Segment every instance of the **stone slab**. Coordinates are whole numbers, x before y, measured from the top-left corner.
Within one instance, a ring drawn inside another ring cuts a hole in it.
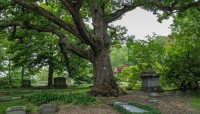
[[[0,102],[9,101],[12,99],[9,97],[0,97]]]
[[[149,112],[147,110],[134,106],[127,103],[121,102],[116,102],[112,104],[115,106],[120,106],[124,108],[125,110],[135,113],[140,113]]]
[[[29,90],[26,90],[22,91],[22,93],[29,93],[31,91]]]
[[[127,105],[129,103],[121,102],[114,102],[113,104],[114,106],[121,105]]]
[[[127,110],[131,112],[136,112],[141,113],[148,112],[148,111],[138,107],[131,105],[119,105],[121,106]]]
[[[160,95],[158,93],[154,92],[149,94],[151,95],[149,96],[155,97],[159,97]]]
[[[11,98],[11,100],[18,100],[23,98],[21,97],[15,97]]]
[[[34,92],[42,92],[44,90],[34,90]]]
[[[166,96],[170,96],[171,94],[171,92],[164,92],[163,94]]]
[[[150,99],[146,101],[150,103],[155,103],[159,101],[156,99]]]
[[[6,113],[7,114],[26,114],[26,106],[15,106],[7,108]]]
[[[58,112],[58,105],[54,104],[44,104],[40,106],[40,114],[49,114]]]
[[[0,95],[4,95],[9,93],[8,92],[4,92],[2,91],[1,90]]]
[[[23,98],[27,98],[32,96],[34,94],[27,94],[20,96]]]

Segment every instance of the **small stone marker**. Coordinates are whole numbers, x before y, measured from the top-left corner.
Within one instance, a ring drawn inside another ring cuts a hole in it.
[[[171,92],[164,92],[163,94],[166,96],[170,96],[171,94]]]
[[[183,92],[179,90],[177,90],[176,93],[178,95],[182,94]]]
[[[22,87],[27,87],[25,88],[31,87],[31,80],[22,80]]]
[[[10,97],[0,97],[0,102],[7,101],[11,100]]]
[[[25,91],[22,91],[22,93],[29,93],[31,91],[27,90],[23,90]]]
[[[12,106],[14,107],[10,107],[6,110],[6,114],[26,114],[26,106]]]
[[[36,90],[33,92],[42,92],[42,90]]]
[[[193,95],[194,93],[195,92],[191,90],[187,90],[186,93],[189,95]]]
[[[18,100],[23,98],[21,97],[15,97],[11,98],[11,100]]]
[[[8,93],[6,92],[0,92],[0,95],[4,95]]]
[[[159,97],[160,95],[158,93],[154,92],[150,94],[150,96],[155,97]]]
[[[13,87],[9,86],[5,86],[2,88],[7,89],[11,89]]]
[[[146,101],[150,103],[155,103],[159,101],[156,99],[150,99]]]
[[[121,102],[114,102],[113,104],[114,106],[123,105],[127,105],[129,103]]]
[[[27,98],[32,96],[34,94],[24,94],[26,95],[22,95],[21,98]]]
[[[49,114],[58,112],[58,106],[55,104],[44,104],[40,106],[40,114]]]
[[[120,102],[116,102],[112,104],[115,106],[120,106],[124,108],[124,109],[128,111],[133,112],[141,113],[148,112],[147,110],[134,106],[127,103]]]

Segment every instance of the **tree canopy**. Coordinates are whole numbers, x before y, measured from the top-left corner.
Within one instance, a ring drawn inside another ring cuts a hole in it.
[[[182,1],[174,0],[123,0],[68,0],[15,0],[1,0],[0,4],[1,18],[0,25],[0,30],[3,32],[8,31],[10,34],[10,38],[14,39],[23,36],[23,30],[33,30],[39,32],[43,32],[51,34],[56,35],[59,40],[58,43],[61,47],[74,53],[81,57],[89,60],[93,65],[94,72],[94,76],[93,87],[91,93],[95,95],[101,95],[105,96],[116,95],[122,93],[115,80],[114,81],[109,54],[109,50],[112,43],[111,35],[109,31],[113,29],[108,24],[120,18],[123,14],[136,8],[141,7],[146,10],[155,12],[153,14],[157,14],[160,19],[166,18],[170,15],[175,12],[184,12],[191,8],[200,6],[200,0],[180,0]],[[91,20],[92,26],[89,26],[90,20]],[[65,49],[61,52],[65,55]],[[161,9],[164,13],[159,13]]]

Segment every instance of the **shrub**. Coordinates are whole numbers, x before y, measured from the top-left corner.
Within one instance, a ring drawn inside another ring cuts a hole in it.
[[[69,94],[63,93],[55,93],[45,92],[41,92],[43,93],[36,94],[28,98],[28,102],[29,101],[34,104],[39,104],[37,105],[51,102],[60,102],[66,104],[70,103],[75,104],[87,104],[95,101],[95,98],[88,95],[84,93],[67,93]]]

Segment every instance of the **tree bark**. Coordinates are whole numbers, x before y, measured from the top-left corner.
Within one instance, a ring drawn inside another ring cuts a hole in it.
[[[119,87],[114,78],[113,75],[111,64],[109,56],[109,48],[104,48],[104,49],[96,54],[95,55],[93,58],[93,62],[92,60],[93,66],[94,78],[93,87],[91,91],[91,95],[92,94],[95,96],[118,96],[118,95],[123,93],[123,92]]]
[[[53,84],[53,68],[50,64],[49,66],[48,73],[48,86],[52,86]]]

